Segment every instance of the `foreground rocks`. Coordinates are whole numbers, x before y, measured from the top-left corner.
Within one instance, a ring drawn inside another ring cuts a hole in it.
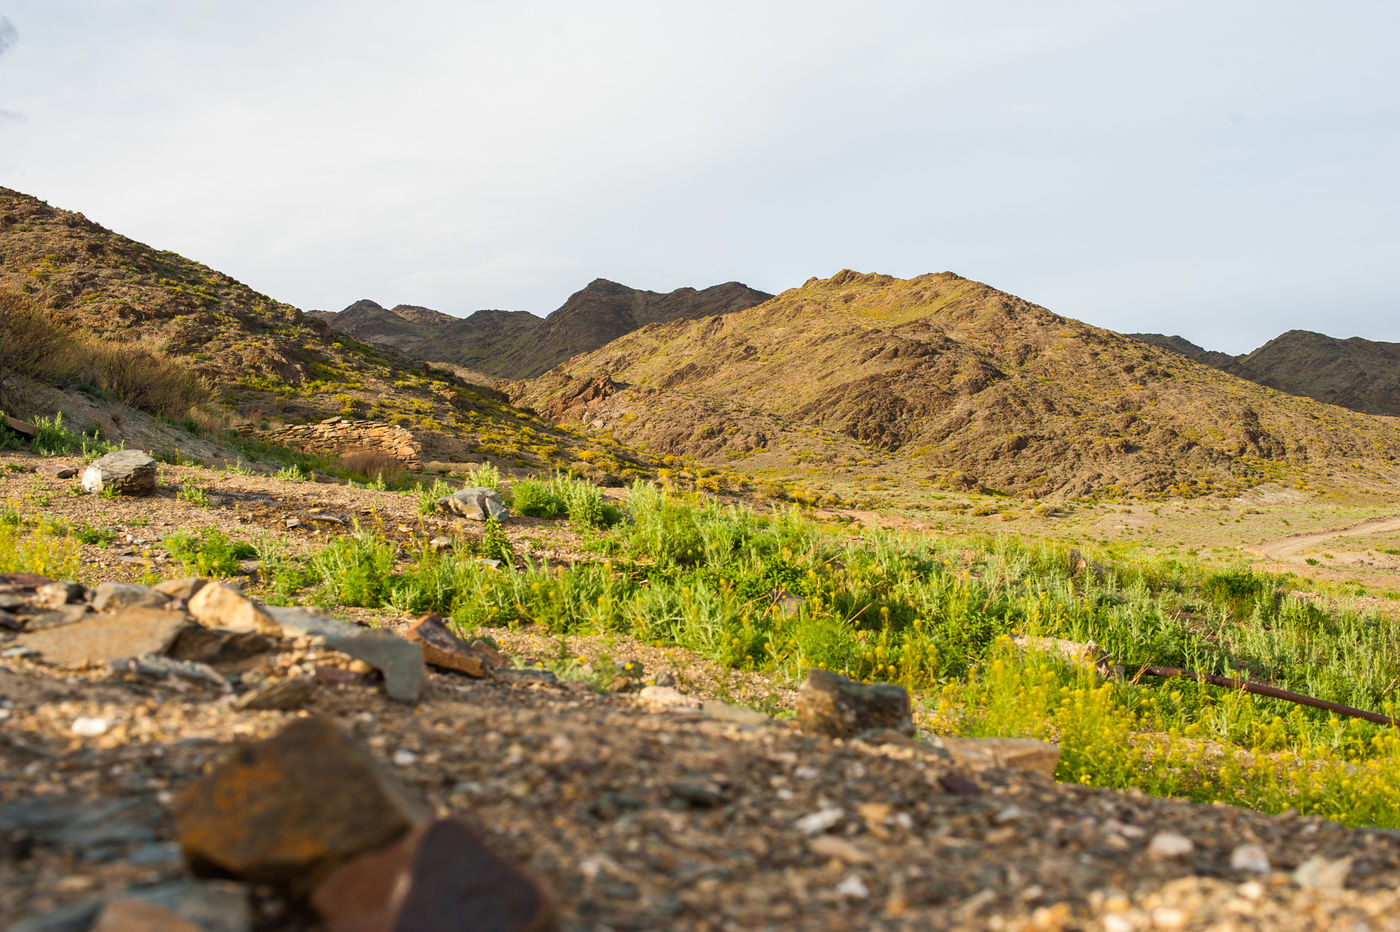
[[[419,643],[386,631],[362,628],[315,609],[264,606],[224,583],[187,578],[163,585],[167,591],[134,584],[104,583],[91,593],[75,583],[57,583],[42,576],[11,574],[0,581],[13,596],[9,608],[4,610],[3,627],[17,633],[9,650],[54,666],[76,669],[98,667],[150,677],[178,676],[231,688],[215,667],[232,667],[272,649],[275,639],[302,640],[359,661],[380,672],[386,693],[396,701],[417,702],[425,686],[423,648]],[[287,708],[305,706],[309,698],[304,685],[260,701]],[[485,675],[504,662],[497,654],[490,668],[473,675]],[[188,603],[180,595],[191,593]]]
[[[304,894],[344,861],[392,842],[425,818],[427,812],[367,754],[348,740],[330,721],[314,717],[294,721],[272,739],[240,748],[207,776],[185,787],[176,802],[178,839],[192,871],[200,876],[231,876]]]

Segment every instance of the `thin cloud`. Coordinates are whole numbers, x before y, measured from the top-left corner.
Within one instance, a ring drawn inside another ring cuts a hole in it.
[[[8,18],[0,17],[0,55],[2,55],[15,45],[18,40],[18,33],[12,22]]]

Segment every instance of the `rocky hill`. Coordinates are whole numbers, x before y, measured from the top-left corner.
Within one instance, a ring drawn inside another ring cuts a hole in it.
[[[250,429],[319,420],[331,416],[384,423],[412,431],[422,444],[424,460],[481,459],[561,464],[572,461],[574,451],[592,447],[595,460],[622,465],[631,455],[557,428],[511,406],[455,376],[393,350],[334,333],[324,322],[260,293],[222,273],[172,252],[156,250],[26,194],[0,187],[0,312],[8,339],[0,349],[0,387],[10,414],[49,414],[88,401],[126,403],[178,421],[195,414],[204,422]],[[120,438],[125,428],[119,410],[113,416],[91,411],[88,419],[109,437]],[[152,403],[142,403],[142,392],[156,375],[170,389]],[[435,313],[415,308],[420,323]]]
[[[1248,354],[1236,356],[1204,349],[1178,336],[1155,334],[1130,334],[1135,338],[1175,351],[1232,374],[1284,391],[1369,414],[1400,416],[1400,344],[1374,341],[1357,337],[1342,339],[1311,331],[1290,330]]]
[[[908,459],[955,484],[1029,494],[1159,493],[1234,487],[1268,477],[1345,466],[1358,482],[1390,483],[1400,443],[1398,424],[1287,396],[1117,333],[1089,326],[949,272],[906,280],[844,271],[827,280],[814,279],[759,306],[717,317],[644,327],[523,387],[518,397],[556,418],[585,422],[656,449],[730,462],[796,451],[793,461],[838,441]]]
[[[376,344],[393,347],[422,359],[450,363],[490,375],[514,379],[532,378],[577,354],[587,352],[647,324],[721,314],[750,307],[772,297],[734,281],[700,290],[685,287],[668,293],[644,291],[599,278],[569,298],[559,309],[542,319],[524,311],[483,310],[461,319],[425,308],[403,304],[387,310],[373,301],[360,300],[338,313],[312,312],[336,330]]]

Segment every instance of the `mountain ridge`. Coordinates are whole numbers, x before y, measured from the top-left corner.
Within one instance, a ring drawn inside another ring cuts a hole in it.
[[[1134,338],[1174,351],[1221,370],[1282,391],[1369,414],[1400,416],[1400,344],[1376,341],[1360,337],[1338,338],[1310,330],[1293,329],[1277,336],[1251,352],[1235,356],[1205,349],[1181,337],[1152,333],[1128,334]]]
[[[527,311],[481,310],[462,318],[407,304],[388,309],[365,298],[338,312],[312,312],[336,330],[431,361],[449,363],[500,378],[522,379],[535,377],[577,354],[592,350],[639,327],[653,323],[725,313],[758,304],[772,296],[733,281],[701,289],[685,287],[664,293],[636,289],[599,277],[569,297],[562,306],[543,319]]]
[[[1375,481],[1400,452],[1398,425],[1279,394],[1132,338],[1068,319],[1032,303],[946,271],[906,280],[845,270],[826,280],[814,279],[761,305],[724,316],[643,327],[514,391],[518,400],[554,417],[606,427],[628,441],[716,462],[751,459],[764,447],[741,413],[790,425],[780,444],[799,450],[803,429],[818,429],[882,453],[906,456],[949,481],[1024,494],[1055,492],[1068,495],[1235,488],[1295,470],[1325,469],[1334,455],[1346,450]],[[820,456],[820,443],[803,455]],[[685,413],[668,418],[667,406]]]

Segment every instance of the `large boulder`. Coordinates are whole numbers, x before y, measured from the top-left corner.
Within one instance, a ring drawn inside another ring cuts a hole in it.
[[[491,519],[503,521],[510,515],[497,490],[486,488],[468,488],[437,500],[437,506],[441,510],[467,518],[480,521]]]
[[[156,485],[156,461],[144,452],[137,450],[121,450],[98,458],[84,470],[81,480],[83,487],[90,492],[98,493],[110,490],[113,494],[144,496],[154,492]]]

